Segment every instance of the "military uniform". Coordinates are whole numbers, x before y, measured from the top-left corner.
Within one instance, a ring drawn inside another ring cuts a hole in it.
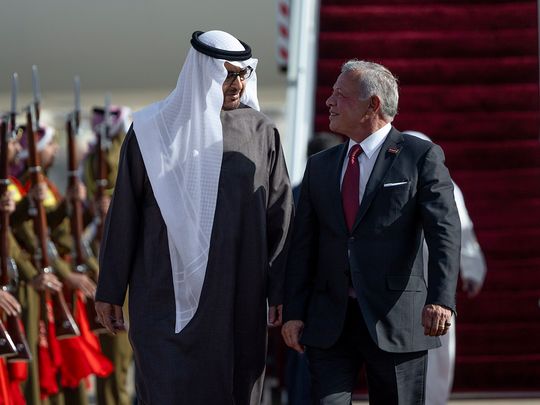
[[[35,250],[35,237],[28,211],[30,207],[28,198],[24,198],[25,190],[16,178],[11,178],[10,190],[17,205],[16,211],[11,215],[11,225],[14,233],[9,233],[10,253],[19,270],[20,283],[18,293],[18,298],[22,308],[22,318],[28,342],[33,358],[29,365],[27,381],[23,385],[23,391],[28,405],[50,404],[61,405],[65,403],[61,392],[42,401],[40,391],[39,363],[38,352],[39,326],[41,303],[40,293],[33,288],[30,283],[39,273],[33,264],[31,255]],[[23,241],[24,250],[18,242]],[[18,234],[19,239],[14,238],[14,234]]]
[[[105,376],[112,371],[112,364],[100,353],[99,344],[95,336],[88,330],[87,323],[82,324],[84,314],[73,310],[75,307],[83,309],[76,297],[81,293],[73,290],[72,299],[67,301],[72,304],[72,311],[74,317],[80,321],[79,327],[82,333],[80,337],[67,339],[59,342],[56,350],[51,346],[45,351],[51,354],[52,361],[56,366],[51,368],[48,379],[39,374],[39,365],[34,366],[42,380],[36,383],[37,377],[33,378],[31,393],[33,398],[36,384],[38,393],[56,392],[56,378],[60,389],[60,394],[48,397],[51,403],[62,404],[86,405],[88,401],[84,382],[84,378],[97,370]],[[73,244],[69,221],[67,217],[68,211],[67,202],[62,199],[55,185],[44,176],[47,187],[45,198],[42,202],[47,214],[47,223],[50,229],[50,239],[48,255],[52,266],[60,279],[65,279],[71,276],[72,270],[69,262]],[[19,241],[30,254],[35,254],[37,246],[37,240],[34,230],[32,218],[28,216],[29,203],[28,199],[21,199],[18,209],[14,215],[15,222],[14,233]],[[39,319],[46,319],[45,306],[42,297],[38,296],[38,307],[35,326],[38,329]],[[25,173],[21,178],[21,183],[25,185],[20,187],[23,191],[30,189],[29,174]],[[38,131],[38,136],[43,136],[37,145],[40,151],[40,144],[45,147],[48,143],[41,141],[47,136]],[[39,329],[36,333],[35,343],[39,346]],[[89,262],[89,267],[97,267],[94,262]],[[44,381],[49,382],[48,389],[44,385]],[[44,364],[42,370],[49,370]],[[49,149],[48,153],[49,159],[52,153]],[[53,141],[51,137],[46,142]]]
[[[127,333],[121,331],[114,336],[106,333],[99,335],[102,351],[114,363],[114,373],[107,378],[97,378],[97,401],[99,405],[129,405],[131,401],[127,388],[127,377],[129,368],[132,362],[133,354]],[[114,190],[119,163],[120,149],[125,137],[125,129],[120,126],[118,132],[112,132],[112,136],[108,141],[107,151],[104,155],[105,162],[107,169],[107,185],[105,189],[105,194],[111,197]],[[97,190],[96,180],[97,166],[97,151],[93,151],[84,162],[83,180],[87,188],[89,200],[93,200]],[[101,120],[100,111],[95,109],[94,114],[95,119],[94,124]],[[93,248],[97,255],[99,247],[96,239],[94,239]]]
[[[28,283],[38,274],[36,268],[32,265],[26,252],[23,251],[10,230],[8,233],[9,255],[17,265],[19,280],[16,297],[20,304],[22,309],[21,317],[25,330],[26,338],[30,348],[31,354],[35,359],[35,346],[37,346],[37,320],[39,305],[37,293]],[[22,383],[20,387],[26,397],[26,392],[31,392],[31,396],[39,399],[39,385],[33,387],[29,382],[33,377],[38,376],[37,369],[37,361],[26,362],[26,371],[23,372]],[[7,369],[11,371],[11,364],[8,363]],[[24,373],[28,374],[25,380]],[[9,373],[11,378],[11,372]]]

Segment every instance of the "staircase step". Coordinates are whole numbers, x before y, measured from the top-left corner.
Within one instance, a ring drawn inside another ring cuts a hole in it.
[[[501,30],[485,32],[465,31],[454,32],[440,31],[433,31],[423,32],[413,31],[385,32],[383,36],[378,32],[361,33],[321,32],[319,36],[319,59],[353,58],[378,60],[382,58],[403,58],[413,55],[423,55],[427,58],[440,57],[470,57],[527,56],[536,55],[538,51],[537,29],[521,29],[519,30]]]
[[[384,5],[377,2],[376,5],[352,5],[347,6],[333,5],[322,6],[320,12],[320,28],[321,32],[337,31],[342,32],[369,32],[387,30],[390,26],[393,31],[404,31],[414,29],[420,31],[446,29],[451,31],[466,30],[481,30],[519,28],[535,28],[537,24],[536,4],[531,2],[523,3],[502,4],[496,8],[491,4],[439,4],[434,2],[426,4],[404,4],[399,7]]]
[[[500,325],[516,322],[535,324],[540,326],[540,308],[539,304],[540,296],[540,285],[537,285],[535,290],[529,290],[516,292],[512,291],[483,291],[474,299],[466,299],[464,296],[458,295],[458,305],[457,309],[458,317],[458,324],[467,324]],[[538,349],[537,353],[540,353],[540,338],[538,341]]]
[[[540,286],[540,264],[536,266],[524,268],[520,267],[516,267],[511,265],[507,266],[501,271],[496,271],[494,266],[487,265],[488,271],[482,290],[483,291],[512,291],[517,292],[528,289],[530,285],[535,285]]]
[[[488,112],[473,112],[467,113],[467,121],[465,126],[463,113],[453,112],[434,112],[427,114],[420,112],[401,113],[397,115],[393,124],[400,130],[417,130],[429,135],[435,142],[448,141],[459,141],[463,140],[476,141],[513,140],[538,139],[538,128],[540,128],[540,115],[534,111],[510,111],[496,115]],[[329,131],[328,109],[319,102],[315,123],[315,131]]]
[[[450,173],[463,192],[467,203],[479,199],[491,198],[503,200],[529,198],[540,198],[540,167],[534,168],[510,168],[502,170],[461,170],[452,168]]]
[[[493,115],[499,112],[505,113],[510,108],[515,111],[531,111],[538,112],[538,82],[527,84],[506,84],[466,85],[443,85],[411,86],[405,85],[401,87],[400,96],[400,110],[404,114],[408,112],[464,112],[468,113],[489,111]]]
[[[540,143],[535,140],[525,140],[521,141],[473,142],[439,142],[446,156],[446,163],[451,170],[465,169],[472,170],[495,170],[519,168],[535,168],[540,166]]]
[[[400,83],[404,85],[413,85],[418,84],[427,85],[432,84],[436,85],[449,84],[455,85],[468,84],[529,83],[538,83],[538,58],[534,56],[516,56],[514,57],[482,58],[473,57],[467,58],[452,57],[446,58],[439,57],[435,58],[388,58],[382,59],[378,58],[378,62],[389,68],[399,79]],[[318,85],[331,87],[339,74],[342,64],[346,61],[343,59],[321,59],[318,64]]]
[[[540,268],[540,256],[536,258],[529,258],[515,257],[508,259],[498,259],[488,258],[487,263],[488,267],[494,272],[510,272],[514,271],[518,272],[527,269],[533,269]],[[512,270],[507,270],[510,268]]]
[[[502,200],[492,198],[486,195],[484,198],[471,200],[466,197],[467,208],[476,228],[486,230],[493,229],[540,228],[540,198],[529,198],[515,199],[511,198]]]
[[[490,230],[476,229],[476,235],[486,257],[497,260],[498,259],[527,258],[535,259],[540,258],[540,249],[538,249],[538,242],[540,239],[540,229],[519,229]]]
[[[502,4],[515,4],[517,5],[525,3],[534,3],[534,1],[514,0],[435,0],[381,0],[377,1],[377,5],[399,5],[400,7],[413,4],[427,5],[431,5],[435,3],[456,5],[459,4],[465,5],[478,4],[497,4],[497,8]],[[369,5],[374,3],[370,0],[321,0],[321,5],[324,6],[336,5],[349,6],[355,6],[363,4]]]
[[[493,116],[498,112],[506,112],[510,108],[514,111],[530,111],[538,113],[538,82],[522,84],[497,84],[475,85],[409,85],[405,84],[400,87],[399,114],[426,112],[464,112],[469,113],[489,111]],[[331,93],[331,87],[317,87],[317,97],[319,101],[316,107],[318,112],[326,110],[326,99]]]
[[[457,356],[454,381],[454,391],[458,392],[463,391],[469,392],[496,391],[538,391],[538,381],[540,381],[540,354],[529,354],[531,355],[509,356]],[[519,340],[513,344],[519,345]]]
[[[435,142],[448,141],[481,141],[486,142],[510,140],[537,140],[540,123],[540,115],[534,111],[509,111],[499,114],[494,114],[487,112],[468,112],[466,125],[463,124],[464,117],[462,113],[456,112],[435,112],[427,114],[419,112],[415,113],[411,112],[400,114],[395,118],[395,126],[403,130],[415,129],[428,134]],[[319,121],[322,126],[324,119],[328,120],[328,112],[325,110],[325,117]]]
[[[456,323],[456,344],[458,356],[513,355],[518,355],[524,352],[531,353],[540,353],[540,323],[524,322],[494,323],[485,324],[480,322],[467,324],[458,319]],[[470,302],[474,303],[474,299]]]

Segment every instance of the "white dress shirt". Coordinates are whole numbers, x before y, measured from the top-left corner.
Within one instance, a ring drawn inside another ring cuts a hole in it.
[[[365,139],[359,144],[362,149],[363,153],[361,153],[358,159],[360,166],[359,205],[365,192],[366,186],[374,166],[381,147],[391,129],[391,124],[388,123]],[[349,142],[347,154],[344,160],[342,170],[340,184],[342,184],[348,163],[348,158],[350,150],[357,143],[350,138]]]
[[[382,145],[391,129],[391,124],[388,123],[365,139],[359,144],[363,151],[358,158],[359,164],[360,179],[359,192],[359,206],[360,204],[367,184]],[[350,139],[349,142],[347,154],[344,160],[342,170],[340,184],[342,185],[344,176],[348,165],[350,149],[357,143]],[[348,290],[349,297],[354,298],[358,297],[351,283]]]

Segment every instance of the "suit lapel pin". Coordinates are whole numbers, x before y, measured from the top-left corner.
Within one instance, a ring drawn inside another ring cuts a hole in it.
[[[395,154],[397,155],[399,153],[400,149],[396,147],[390,147],[388,150],[389,153]]]

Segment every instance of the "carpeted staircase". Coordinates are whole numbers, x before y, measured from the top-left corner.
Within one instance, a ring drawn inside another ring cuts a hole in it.
[[[427,134],[443,147],[452,176],[462,189],[482,247],[487,258],[488,272],[483,290],[477,298],[470,300],[458,293],[457,357],[454,390],[460,392],[495,391],[540,391],[540,182],[538,26],[536,1],[438,0],[321,0],[319,52],[315,126],[318,131],[328,130],[328,113],[324,103],[344,61],[351,58],[372,60],[386,65],[399,77],[401,86],[400,112],[394,123],[401,130],[417,130]]]

